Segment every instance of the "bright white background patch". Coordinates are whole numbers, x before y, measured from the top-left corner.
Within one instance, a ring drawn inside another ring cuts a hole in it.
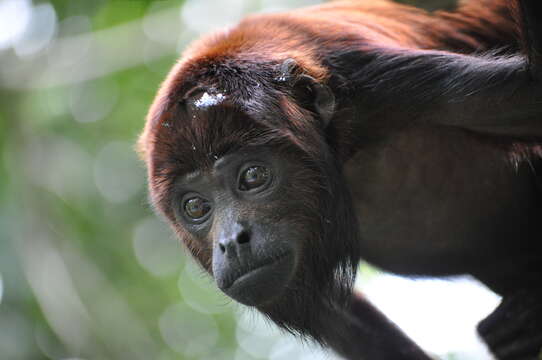
[[[453,352],[457,359],[488,360],[493,358],[486,349],[485,345],[478,339],[475,329],[477,323],[491,313],[500,301],[499,297],[477,282],[468,277],[462,277],[451,280],[423,279],[419,281],[386,274],[372,277],[366,282],[359,280],[355,287],[360,289],[377,307],[402,329],[419,345],[428,352],[435,354],[444,359]]]

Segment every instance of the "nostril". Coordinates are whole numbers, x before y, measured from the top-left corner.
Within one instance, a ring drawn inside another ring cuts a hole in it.
[[[237,240],[238,244],[242,244],[247,243],[250,241],[250,233],[247,231],[243,231],[238,235]]]
[[[222,253],[225,253],[226,249],[224,245],[221,243],[217,244],[219,245],[219,249],[220,249]]]

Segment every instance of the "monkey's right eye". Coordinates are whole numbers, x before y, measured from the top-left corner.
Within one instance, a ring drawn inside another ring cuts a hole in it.
[[[252,166],[245,170],[241,175],[239,186],[240,191],[247,191],[261,187],[266,184],[267,184],[270,178],[270,172],[266,167],[262,166]]]
[[[188,199],[184,202],[184,206],[183,206],[185,214],[192,220],[201,220],[204,216],[208,214],[211,209],[209,202],[204,199],[200,197],[193,197]]]

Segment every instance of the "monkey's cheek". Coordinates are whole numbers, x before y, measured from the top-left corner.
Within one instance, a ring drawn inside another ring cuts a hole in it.
[[[238,302],[248,306],[255,306],[273,302],[276,299],[280,297],[290,282],[295,271],[295,265],[294,256],[288,255],[271,264],[266,265],[252,270],[238,277],[229,287],[225,288],[219,287],[225,294]]]

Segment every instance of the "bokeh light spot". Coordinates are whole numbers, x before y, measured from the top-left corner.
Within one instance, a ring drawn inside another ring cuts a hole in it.
[[[187,0],[183,6],[181,12],[181,17],[183,21],[190,29],[200,33],[207,32],[211,30],[215,30],[226,26],[231,25],[240,19],[247,9],[246,8],[246,0],[228,0],[227,6],[220,6],[220,9],[217,9],[217,3],[213,0]]]
[[[155,276],[162,276],[171,274],[176,272],[180,269],[183,259],[182,250],[180,245],[166,225],[153,216],[142,220],[135,228],[133,239],[133,246],[136,257],[141,266]]]
[[[49,44],[53,38],[56,32],[56,23],[57,19],[55,11],[52,5],[48,3],[37,5],[32,12],[31,20],[29,24],[19,40],[14,44],[14,48],[17,55],[21,57],[31,56],[45,49]]]
[[[273,345],[268,358],[270,360],[288,360],[292,359],[301,360],[339,360],[340,358],[334,354],[320,347],[319,345],[310,343],[306,346],[295,338],[290,336],[284,336]]]
[[[59,37],[55,40],[54,45],[50,47],[49,58],[49,66],[53,69],[61,69],[75,67],[79,68],[84,64],[93,43],[94,38],[91,29],[91,20],[86,16],[79,15],[66,18],[59,22],[58,27],[58,31]]]
[[[64,358],[69,355],[69,354],[57,337],[52,334],[43,324],[38,324],[34,329],[34,334],[35,342],[40,351],[49,358],[54,359],[60,359]]]
[[[161,334],[165,342],[174,350],[182,355],[201,358],[206,358],[205,355],[213,350],[219,338],[219,331],[215,320],[210,316],[192,311],[183,304],[175,304],[166,309],[159,319],[159,326]]]
[[[288,10],[292,8],[292,2],[289,0],[260,0],[260,5],[261,7],[260,12],[271,12],[284,11]],[[309,6],[324,2],[323,0],[297,0],[295,4],[295,8],[300,8],[305,6]]]
[[[181,274],[178,285],[184,300],[189,307],[199,312],[207,314],[216,314],[225,312],[231,310],[234,306],[232,300],[225,295],[218,289],[211,276],[204,274],[202,270],[192,261],[187,261],[184,271]]]
[[[27,359],[31,358],[32,352],[32,331],[29,319],[19,312],[14,309],[9,309],[12,311],[4,311],[0,313],[0,359]]]
[[[78,144],[69,139],[57,136],[35,138],[26,148],[25,157],[27,159],[25,163],[27,168],[26,174],[31,181],[50,190],[65,199],[69,198],[78,199],[85,198],[89,196],[95,195],[95,187],[92,181],[92,174],[88,166],[92,161],[90,155],[83,150]]]
[[[29,23],[32,16],[32,8],[30,0],[0,0],[0,50],[8,48],[18,40],[24,33]]]
[[[281,334],[279,330],[269,322],[265,320],[263,316],[257,313],[247,311],[242,313],[238,320],[236,331],[236,338],[238,343],[243,350],[254,357],[263,357],[267,358],[276,342],[279,340]]]
[[[89,81],[75,86],[70,98],[70,106],[73,116],[78,122],[85,123],[94,122],[105,118],[113,109],[117,101],[118,95],[118,88],[115,82],[109,81]]]
[[[133,149],[132,144],[118,141],[114,141],[103,147],[96,157],[94,168],[94,178],[98,189],[104,198],[114,203],[120,203],[128,200],[143,188],[145,175],[140,163]]]
[[[178,13],[178,2],[166,1],[161,1],[150,5],[146,15],[143,19],[142,22],[143,31],[148,38],[156,42],[171,46],[175,46],[184,27],[184,24],[180,21]],[[173,11],[170,9],[177,9],[177,11]]]

